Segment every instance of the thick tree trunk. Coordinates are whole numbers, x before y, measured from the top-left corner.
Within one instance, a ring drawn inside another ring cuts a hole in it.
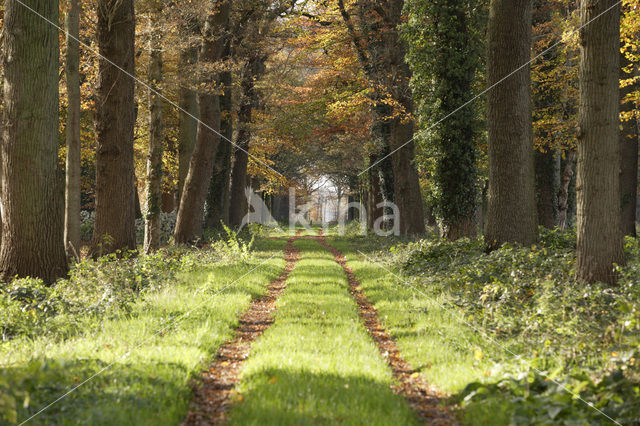
[[[248,152],[250,147],[252,114],[254,109],[258,107],[259,101],[259,97],[255,89],[255,82],[261,77],[265,70],[265,58],[259,54],[249,58],[242,81],[242,98],[240,104],[238,115],[238,130],[231,177],[231,182],[229,212],[229,223],[234,227],[238,227],[242,221],[247,212],[248,206],[245,194],[245,189],[247,186]]]
[[[161,243],[162,181],[163,169],[162,165],[164,132],[163,125],[162,100],[158,93],[163,76],[162,49],[161,43],[162,39],[161,33],[157,29],[151,31],[150,50],[150,60],[148,74],[148,84],[153,89],[149,91],[149,109],[150,113],[149,126],[149,148],[147,161],[145,225],[144,246],[145,253],[150,253],[158,249]]]
[[[180,87],[179,94],[179,105],[181,109],[179,113],[178,157],[178,182],[176,198],[178,207],[180,202],[189,167],[196,141],[197,136],[199,111],[198,110],[197,93],[187,85]],[[197,47],[190,47],[181,53],[180,62],[180,67],[189,67],[196,63],[197,59]]]
[[[621,206],[621,223],[623,235],[636,237],[636,212],[638,185],[638,124],[636,118],[621,122],[620,139],[620,184]],[[624,86],[619,93],[622,101],[627,95],[638,89],[638,83]],[[622,69],[630,64],[624,53],[621,56],[621,70],[620,79],[628,80],[631,76]],[[634,106],[632,102],[627,102],[622,104],[622,111],[628,112],[633,110]]]
[[[413,141],[407,144],[409,140],[413,139],[414,131],[413,122],[402,122],[398,120],[394,125],[393,132],[391,150],[398,150],[391,155],[394,173],[394,201],[399,208],[400,216],[400,234],[405,235],[425,234],[424,213],[424,207],[417,173],[413,162],[415,154]]]
[[[487,96],[489,151],[489,184],[488,209],[485,242],[489,250],[494,249],[508,242],[529,245],[537,241],[538,237],[535,196],[532,118],[530,89],[531,85],[530,69],[527,63],[530,59],[532,30],[532,0],[491,0],[488,34],[489,38],[488,57],[488,86],[492,87]],[[509,74],[521,67],[514,75]]]
[[[66,13],[65,22],[66,32],[66,49],[65,68],[68,99],[66,133],[66,171],[65,194],[65,215],[64,238],[65,246],[68,251],[77,255],[80,248],[80,221],[81,199],[81,151],[80,128],[81,98],[79,74],[79,19],[80,11],[79,0],[70,0]]]
[[[576,155],[576,151],[569,151],[566,155],[562,169],[560,181],[560,186],[557,197],[558,203],[558,218],[557,225],[559,229],[564,230],[568,223],[570,184],[574,176],[575,161]]]
[[[135,216],[136,204],[136,189],[134,184],[133,135],[135,120],[134,87],[134,64],[135,18],[133,0],[100,0],[98,4],[98,16],[97,33],[100,57],[98,74],[96,126],[97,142],[95,204],[95,221],[92,245],[92,254],[96,256],[127,249],[136,250]]]
[[[556,179],[557,171],[555,153],[551,149],[545,152],[535,151],[535,174],[537,214],[539,225],[552,230],[556,224],[557,200]]]
[[[620,12],[618,6],[599,17],[607,9],[615,4],[617,0],[581,0],[581,22],[586,25],[581,31],[580,98],[577,181],[577,280],[585,282],[601,281],[612,284],[616,282],[614,264],[621,265],[625,263],[622,243],[619,174],[619,82]]]
[[[409,85],[412,76],[410,68],[405,59],[406,47],[404,42],[400,39],[398,26],[403,22],[404,0],[392,0],[389,7],[389,17],[393,27],[385,37],[385,54],[388,68],[385,72],[390,73],[388,86],[393,97],[404,111],[405,117],[395,118],[391,125],[391,132],[390,147],[392,154],[391,158],[394,172],[394,201],[400,210],[400,234],[405,235],[425,234],[424,203],[422,197],[418,176],[414,163],[415,154],[414,135],[414,124],[411,117],[414,111],[411,89]]]
[[[220,104],[219,95],[206,90],[198,95],[198,101],[200,116],[196,145],[193,152],[188,173],[182,195],[174,235],[175,242],[180,244],[193,242],[202,236],[205,203],[213,170],[213,165],[217,149],[220,142]],[[211,65],[220,60],[226,43],[226,29],[228,29],[231,0],[225,0],[215,6],[215,10],[208,16],[204,31],[205,35],[200,55],[200,62]],[[218,76],[210,71],[205,73],[202,83],[206,87],[218,81]]]
[[[231,167],[232,145],[227,141],[223,141],[219,145],[214,165],[214,169],[207,198],[207,205],[205,222],[207,228],[220,228],[222,223],[228,224],[229,220],[229,195],[230,189]],[[233,137],[232,96],[232,77],[231,72],[224,72],[221,78],[221,80],[225,88],[224,93],[220,98],[221,112],[221,132],[225,138],[231,141]]]
[[[478,112],[470,105],[462,108],[473,96],[473,86],[478,60],[477,50],[474,45],[464,0],[449,1],[443,2],[434,2],[431,11],[435,14],[430,31],[435,42],[434,96],[437,100],[437,110],[440,116],[444,116],[457,109],[456,116],[442,122],[433,130],[439,153],[436,168],[435,179],[439,189],[437,201],[442,220],[444,238],[454,240],[464,237],[475,237],[477,230],[476,218],[477,184],[477,176],[475,116]]]
[[[67,273],[67,262],[64,243],[64,211],[61,175],[58,169],[58,87],[59,41],[57,29],[14,0],[6,0],[4,8],[3,39],[4,100],[1,154],[2,203],[0,209],[2,220],[2,242],[0,252],[0,280],[10,280],[16,276],[23,277],[30,276],[40,278],[50,284]],[[51,0],[33,0],[28,3],[35,11],[53,22],[58,22],[58,2]]]

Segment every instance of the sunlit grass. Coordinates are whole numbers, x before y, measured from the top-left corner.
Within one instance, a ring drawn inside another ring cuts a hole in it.
[[[57,342],[55,336],[31,340],[17,339],[0,345],[0,379],[8,382],[16,392],[22,392],[26,406],[18,406],[18,419],[22,421],[105,367],[113,365],[32,420],[31,424],[151,425],[180,423],[184,418],[191,396],[190,380],[211,360],[220,344],[231,337],[239,314],[248,308],[251,300],[264,293],[267,284],[281,273],[284,263],[282,253],[285,240],[259,240],[255,255],[249,260],[217,265],[182,277],[173,285],[146,296],[136,303],[131,314],[103,322],[94,334],[78,336]],[[236,280],[263,262],[264,264],[237,282]]]
[[[424,290],[417,291],[407,286],[396,276],[360,255],[357,250],[373,257],[381,248],[364,245],[354,245],[353,240],[338,237],[329,239],[329,243],[343,252],[368,298],[374,305],[378,311],[383,324],[397,342],[403,357],[432,384],[445,394],[457,394],[469,383],[484,379],[491,374],[495,364],[506,356],[503,349],[497,346],[464,322],[460,317],[460,311],[450,306],[447,295],[443,293],[436,295]],[[466,413],[476,416],[471,424],[504,424],[501,411],[496,411],[489,413]]]
[[[302,258],[290,276],[287,288],[279,300],[275,323],[256,342],[242,372],[242,380],[239,387],[238,403],[233,409],[231,415],[232,423],[240,425],[255,424],[291,425],[306,424],[376,424],[380,425],[399,424],[417,424],[417,419],[403,398],[393,393],[390,388],[392,377],[390,370],[358,317],[356,304],[349,294],[345,274],[330,254],[315,241],[299,240],[295,244],[303,250]]]

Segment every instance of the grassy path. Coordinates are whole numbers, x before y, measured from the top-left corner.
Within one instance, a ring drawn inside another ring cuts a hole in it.
[[[379,319],[377,310],[368,299],[352,269],[348,266],[346,257],[337,249],[329,244],[326,237],[322,236],[317,240],[333,254],[335,260],[343,269],[348,279],[350,293],[355,299],[358,305],[359,313],[369,333],[377,345],[380,353],[384,356],[392,371],[397,383],[393,388],[399,394],[405,397],[410,403],[412,407],[429,425],[446,425],[456,423],[449,412],[440,406],[440,400],[438,391],[427,383],[422,375],[410,365],[400,352],[397,343],[389,334]]]
[[[236,331],[233,339],[223,344],[219,350],[215,361],[208,370],[201,374],[202,381],[195,389],[194,400],[184,425],[191,425],[224,423],[227,409],[232,402],[232,390],[237,381],[237,376],[240,369],[250,352],[251,343],[265,331],[273,322],[273,314],[276,299],[280,296],[286,287],[286,282],[299,257],[299,251],[293,244],[297,237],[292,237],[288,240],[285,250],[285,258],[287,263],[282,274],[271,282],[266,293],[260,299],[255,300],[239,320],[240,327]]]
[[[329,252],[313,239],[303,239],[296,242],[302,253],[301,259],[289,277],[286,291],[278,300],[274,324],[255,342],[250,356],[245,363],[237,390],[236,403],[230,413],[231,423],[240,425],[265,424],[283,425],[316,424],[359,424],[378,425],[399,424],[408,425],[421,423],[405,399],[393,392],[393,374],[360,320],[356,303],[349,293],[349,286],[344,272]]]

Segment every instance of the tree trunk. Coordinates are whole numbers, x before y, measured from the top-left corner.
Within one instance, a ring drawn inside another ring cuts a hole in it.
[[[69,252],[77,254],[80,249],[80,221],[81,199],[81,151],[80,128],[81,98],[79,74],[79,17],[80,13],[79,0],[70,0],[66,13],[65,22],[66,32],[66,56],[65,60],[66,82],[68,98],[66,133],[66,171],[65,194],[65,215],[64,240],[66,248]]]
[[[264,58],[258,54],[258,55],[249,58],[242,82],[242,98],[239,109],[238,116],[238,131],[236,143],[237,147],[234,154],[234,160],[231,177],[231,182],[229,212],[229,223],[234,227],[238,227],[241,223],[244,216],[246,215],[248,206],[245,194],[245,189],[247,185],[248,151],[250,147],[251,135],[252,110],[257,107],[259,103],[259,98],[255,88],[255,81],[259,79],[265,71]]]
[[[383,209],[377,206],[384,201],[380,184],[380,178],[379,165],[369,168],[368,173],[369,182],[367,214],[367,228],[373,231],[375,222],[378,218],[382,217],[384,213]],[[374,164],[378,161],[378,157],[375,155],[370,155],[369,160],[369,164]]]
[[[189,165],[191,160],[197,137],[198,123],[197,119],[199,114],[198,108],[197,93],[187,85],[180,87],[179,94],[180,99],[179,103],[180,109],[179,114],[178,156],[178,177],[177,196],[176,194],[178,209],[189,168]],[[197,59],[197,47],[190,47],[181,53],[180,62],[180,68],[188,67],[196,63]]]
[[[399,35],[399,26],[403,21],[404,0],[394,0],[390,2],[388,16],[392,24],[391,31],[387,31],[385,39],[385,54],[389,73],[388,84],[390,92],[406,116],[393,119],[391,126],[391,133],[390,145],[394,176],[394,201],[399,208],[400,220],[400,234],[405,235],[414,235],[426,233],[424,214],[424,205],[417,172],[414,163],[415,152],[414,137],[414,124],[411,117],[414,111],[410,82],[412,74],[409,66],[405,59],[406,47]]]
[[[236,148],[234,154],[234,158],[231,177],[230,202],[229,207],[229,224],[233,227],[239,227],[243,219],[247,212],[248,207],[245,195],[245,189],[247,186],[247,176],[248,156],[246,152],[249,148],[250,131],[242,128],[245,126],[239,114],[239,125],[240,127],[236,141],[237,146],[243,149]]]
[[[162,33],[157,29],[151,29],[150,34],[150,60],[148,74],[148,84],[153,89],[149,91],[149,147],[147,163],[147,169],[144,249],[147,254],[157,250],[161,243],[162,181],[163,169],[162,165],[164,132],[163,125],[162,100],[158,93],[163,76],[162,49]]]
[[[223,141],[219,146],[215,161],[213,175],[211,181],[207,198],[207,205],[205,222],[207,228],[216,229],[221,227],[221,223],[229,224],[229,195],[230,189],[231,167],[232,145],[227,141]],[[220,97],[221,113],[221,132],[225,138],[232,141],[233,135],[232,76],[231,72],[227,71],[222,74],[221,80],[224,86],[224,94]]]
[[[622,266],[625,262],[622,243],[619,174],[619,117],[620,11],[618,6],[604,14],[607,8],[614,6],[617,0],[581,0],[581,24],[590,23],[581,30],[580,99],[578,142],[577,193],[577,280],[585,282],[601,281],[613,285],[616,281],[615,264]]]
[[[623,235],[636,237],[636,212],[638,185],[638,121],[634,118],[622,122],[619,139],[620,141],[620,184],[621,206],[621,223]],[[620,79],[628,79],[633,76],[626,73],[623,69],[631,64],[623,52],[621,56]],[[627,95],[638,89],[638,84],[634,83],[623,87],[620,92],[620,96],[623,101]],[[633,102],[630,101],[622,104],[622,111],[629,112],[633,110],[634,106]]]
[[[536,201],[538,224],[548,229],[553,229],[556,225],[557,201],[558,191],[556,187],[556,179],[559,171],[556,164],[556,157],[555,152],[547,141],[552,139],[553,134],[548,127],[540,126],[534,134],[537,144],[534,156]],[[533,81],[533,95],[534,121],[542,119],[554,105],[558,105],[558,99],[562,97],[561,90],[549,87],[547,82]],[[553,6],[544,0],[533,0],[533,29],[552,25]],[[552,49],[541,52],[542,56],[540,60],[542,66],[538,72],[551,75],[554,73],[559,49]],[[547,43],[552,44],[560,41],[559,36],[551,36]]]
[[[568,223],[569,200],[570,184],[574,176],[574,172],[576,153],[575,151],[569,151],[566,156],[562,170],[560,185],[557,198],[558,202],[558,219],[557,223],[559,229],[564,230]]]
[[[555,153],[550,149],[545,152],[535,151],[535,168],[536,200],[538,221],[539,225],[552,230],[556,224],[557,201],[556,178],[557,171]]]
[[[96,125],[97,142],[95,204],[95,220],[92,247],[92,255],[97,256],[122,250],[136,250],[135,215],[135,202],[133,136],[135,120],[134,85],[134,67],[135,17],[133,0],[100,0],[98,4],[98,16],[97,33],[100,57],[98,75]]]
[[[0,208],[3,224],[0,254],[0,280],[8,281],[16,277],[37,277],[50,284],[67,273],[67,262],[64,243],[64,210],[61,174],[58,168],[58,91],[59,41],[57,29],[43,19],[58,22],[58,2],[50,0],[34,0],[28,3],[42,18],[14,0],[6,0],[4,8],[3,39],[4,100],[1,154],[2,204]]]
[[[487,107],[489,150],[489,182],[488,209],[485,242],[489,250],[497,248],[508,242],[529,245],[538,240],[535,194],[531,97],[530,93],[531,85],[530,67],[526,65],[530,59],[532,30],[532,0],[492,0],[490,5],[488,55],[488,85],[492,88],[487,94]],[[516,74],[508,75],[517,69]]]
[[[413,138],[414,132],[414,125],[412,121],[404,122],[397,120],[394,125],[391,150],[398,150],[391,155],[394,173],[394,201],[399,208],[400,220],[400,234],[405,235],[425,234],[424,213],[424,207],[417,173],[413,163],[414,157],[414,142],[405,143]]]
[[[213,164],[220,139],[219,133],[221,116],[219,95],[209,90],[205,91],[198,94],[198,101],[200,116],[196,145],[193,152],[188,173],[182,195],[174,235],[175,242],[180,244],[193,242],[202,236],[204,211],[205,203],[213,170]],[[228,29],[231,0],[225,0],[215,6],[215,10],[210,13],[205,24],[203,44],[200,54],[200,61],[206,64],[212,65],[219,61],[223,52],[226,42],[225,30]],[[204,75],[201,82],[204,87],[210,86],[218,81],[218,75],[209,70]]]
[[[435,176],[438,188],[438,203],[442,218],[444,237],[450,240],[454,240],[464,237],[475,238],[477,229],[476,216],[476,203],[477,195],[476,184],[477,174],[475,120],[476,111],[470,104],[463,108],[473,95],[473,84],[478,62],[477,50],[473,43],[472,31],[469,27],[464,0],[446,2],[434,2],[431,10],[436,14],[431,30],[437,45],[436,49],[434,95],[439,100],[437,110],[440,116],[444,116],[457,109],[456,117],[442,121],[434,131],[439,153]]]

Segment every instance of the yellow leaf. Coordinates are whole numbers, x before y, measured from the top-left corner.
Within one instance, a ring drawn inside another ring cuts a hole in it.
[[[474,352],[474,358],[477,360],[479,360],[483,358],[483,354],[482,350],[478,349],[477,348]]]

